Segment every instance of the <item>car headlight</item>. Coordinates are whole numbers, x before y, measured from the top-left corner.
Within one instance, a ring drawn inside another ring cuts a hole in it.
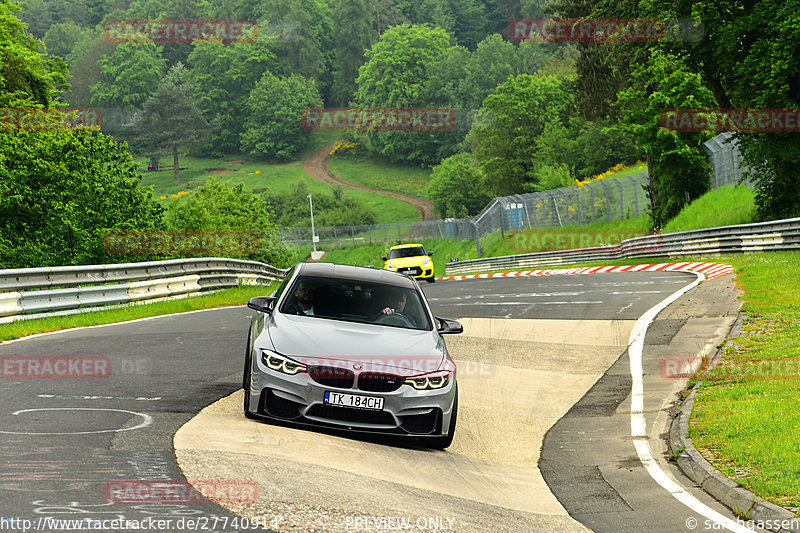
[[[405,384],[407,384],[418,390],[430,390],[443,388],[449,384],[451,373],[448,371],[439,371],[437,372],[412,377],[405,379]]]
[[[397,269],[397,267],[390,263],[387,263],[386,265],[386,269],[392,271],[396,271]]]
[[[428,258],[422,263],[422,267],[428,267],[432,265],[432,262],[430,258]]]
[[[287,374],[292,375],[307,371],[306,365],[292,360],[273,351],[267,350],[262,350],[262,362],[269,368],[276,371]]]

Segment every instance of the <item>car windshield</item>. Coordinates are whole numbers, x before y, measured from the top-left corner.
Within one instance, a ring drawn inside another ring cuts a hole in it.
[[[280,308],[281,313],[308,316],[352,322],[377,324],[385,326],[421,330],[431,330],[431,324],[420,296],[414,289],[385,284],[355,280],[301,276],[294,282]]]
[[[409,257],[422,256],[426,255],[424,248],[420,246],[414,247],[399,248],[390,250],[388,257],[390,259],[395,259]]]

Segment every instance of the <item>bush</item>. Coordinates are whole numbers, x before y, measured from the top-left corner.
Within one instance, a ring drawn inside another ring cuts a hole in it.
[[[294,249],[284,242],[271,214],[262,198],[246,189],[242,183],[229,185],[218,181],[215,177],[210,177],[208,181],[193,194],[174,201],[169,206],[166,218],[169,229],[180,231],[244,231],[257,233],[259,237],[257,252],[240,257],[248,259],[265,262],[280,268],[293,264],[296,259]]]
[[[152,198],[148,191],[140,187],[141,175],[126,146],[119,148],[112,138],[95,131],[81,130],[25,131],[0,133],[0,154],[8,154],[0,159],[0,238],[0,268],[13,268],[102,263],[119,260],[119,256],[109,256],[104,249],[104,234],[110,230],[156,229],[162,226],[162,209]]]
[[[341,186],[336,186],[331,195],[318,193],[313,194],[314,216],[314,222],[317,227],[328,226],[366,225],[375,224],[377,219],[375,213],[366,206],[354,199],[344,197],[344,191]],[[293,187],[291,191],[283,194],[268,194],[266,201],[271,211],[278,214],[277,224],[283,227],[311,227],[309,202],[307,198],[309,191],[305,183],[301,181]]]
[[[435,209],[444,217],[462,218],[479,213],[493,197],[480,185],[483,178],[483,173],[475,164],[470,154],[460,153],[443,160],[440,165],[434,167],[428,187],[429,196],[433,200]]]

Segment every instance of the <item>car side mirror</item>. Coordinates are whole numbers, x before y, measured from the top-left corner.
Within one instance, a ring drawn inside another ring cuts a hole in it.
[[[388,261],[388,257],[384,257],[386,256],[380,258],[385,262],[386,261]]]
[[[276,296],[263,296],[251,298],[247,305],[249,308],[261,312],[268,314],[271,314],[273,310],[271,306],[276,299]]]
[[[431,256],[432,258],[433,254],[432,252],[428,252],[427,254],[430,258]]]
[[[438,331],[441,334],[458,334],[463,333],[463,326],[460,322],[453,320],[439,317],[435,317],[439,324]]]

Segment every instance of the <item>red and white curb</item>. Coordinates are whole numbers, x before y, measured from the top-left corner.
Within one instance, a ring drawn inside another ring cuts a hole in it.
[[[560,275],[573,275],[620,272],[639,272],[670,271],[691,272],[704,274],[707,280],[713,279],[733,273],[733,266],[722,263],[694,262],[696,263],[669,263],[611,266],[590,267],[559,269],[551,269],[520,271],[484,274],[475,274],[437,277],[436,280],[457,280],[472,279],[541,276]]]

